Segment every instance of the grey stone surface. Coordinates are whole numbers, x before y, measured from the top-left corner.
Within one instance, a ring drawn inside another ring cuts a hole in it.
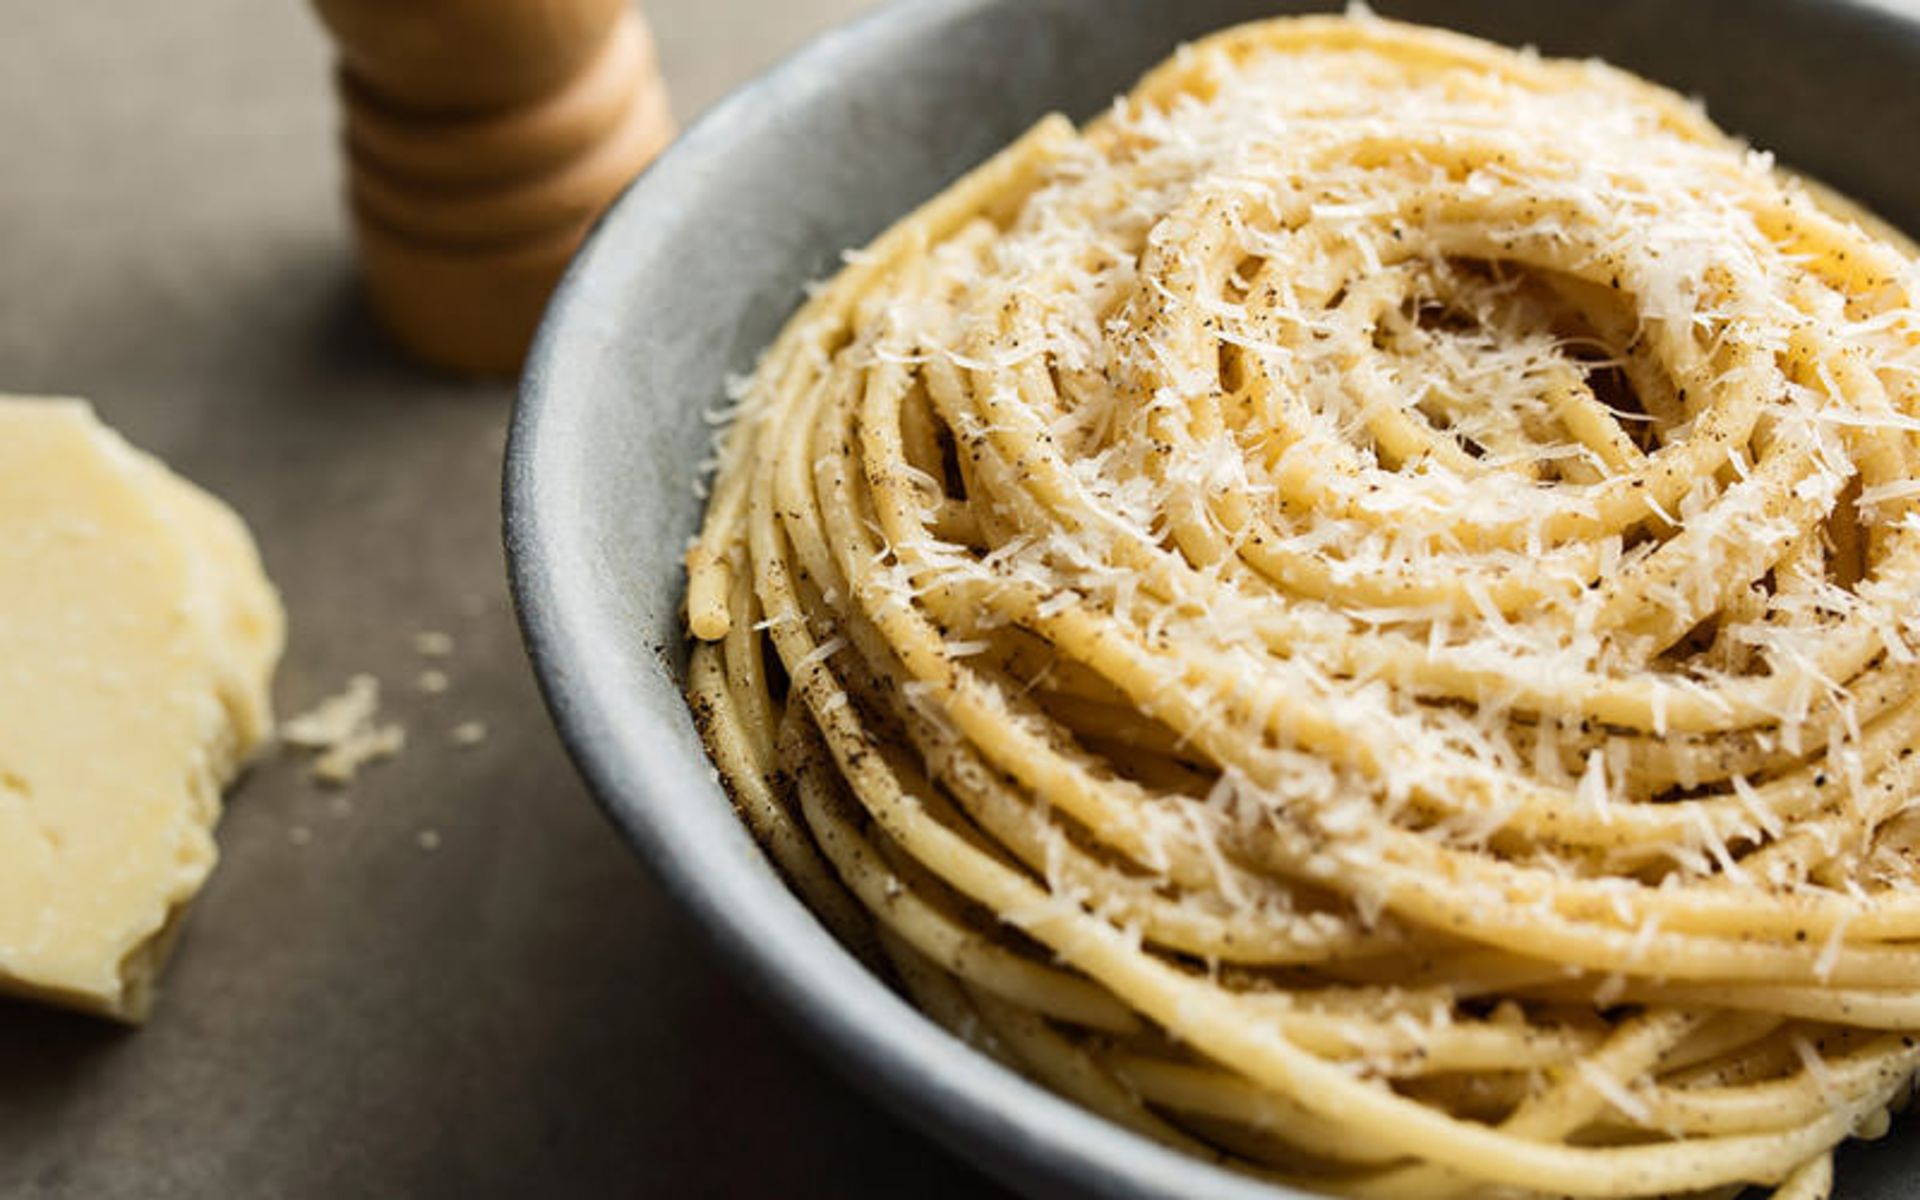
[[[498,532],[498,480],[510,387],[448,381],[416,370],[389,351],[360,304],[341,210],[325,41],[302,3],[255,0],[0,0],[0,391],[82,393],[129,436],[229,498],[254,524],[293,621],[277,695],[284,712],[301,710],[361,670],[379,674],[412,745],[336,801],[287,760],[261,763],[234,796],[221,832],[224,861],[192,918],[151,1025],[137,1032],[0,1002],[0,1196],[57,1198],[976,1195],[985,1187],[970,1172],[862,1100],[776,1028],[689,936],[579,785],[542,711],[507,607]],[[682,114],[692,113],[814,31],[860,6],[853,0],[649,4]],[[429,664],[411,646],[425,628],[453,635],[453,657]],[[420,696],[411,681],[430,664],[451,676],[446,695]],[[449,745],[451,729],[483,720],[490,736],[470,751]]]

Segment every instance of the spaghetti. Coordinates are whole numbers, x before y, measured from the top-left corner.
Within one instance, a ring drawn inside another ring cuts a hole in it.
[[[1083,131],[1054,116],[861,251],[793,317],[745,387],[690,566],[691,702],[734,800],[792,883],[849,946],[978,1048],[1151,1139],[1294,1185],[1350,1197],[1731,1195],[1756,1182],[1789,1199],[1827,1195],[1836,1144],[1882,1131],[1920,1061],[1920,763],[1920,272],[1901,237],[1731,140],[1679,97],[1601,64],[1554,61],[1364,15],[1260,22],[1185,48]]]

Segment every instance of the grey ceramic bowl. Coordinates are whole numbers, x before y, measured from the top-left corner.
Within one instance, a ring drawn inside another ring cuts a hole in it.
[[[1174,1154],[1112,1127],[974,1054],[916,1013],[843,952],[773,873],[723,797],[682,701],[681,552],[702,508],[694,484],[712,432],[701,415],[721,402],[724,376],[749,368],[811,279],[1051,109],[1086,118],[1184,39],[1251,18],[1329,5],[1252,0],[924,0],[897,4],[822,38],[700,120],[614,207],[574,264],[551,306],[525,376],[506,467],[507,544],[526,637],[556,722],[585,776],[623,832],[724,955],[802,1035],[884,1101],[1008,1183],[1034,1194],[1118,1197],[1273,1197],[1287,1195]],[[1722,123],[1779,152],[1783,160],[1843,188],[1909,229],[1920,228],[1920,29],[1885,8],[1828,0],[1385,0],[1380,10],[1558,54],[1597,55],[1704,98]],[[1843,1195],[1892,1199],[1920,1192],[1920,1138],[1903,1129],[1878,1147],[1847,1155]]]

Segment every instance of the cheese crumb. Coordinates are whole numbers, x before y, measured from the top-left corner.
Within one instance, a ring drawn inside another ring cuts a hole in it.
[[[451,655],[455,647],[454,639],[444,631],[426,630],[414,634],[413,645],[416,653],[424,657],[443,658]]]
[[[311,709],[284,722],[280,730],[281,740],[287,744],[308,749],[325,749],[343,741],[355,731],[369,724],[379,705],[380,685],[375,677],[364,673],[352,676],[343,691],[323,700]]]
[[[476,746],[485,741],[488,735],[488,729],[484,722],[476,721],[464,722],[454,727],[450,734],[450,740],[455,747],[468,748]]]
[[[342,787],[352,782],[363,765],[396,756],[405,745],[405,729],[397,723],[375,724],[380,702],[380,683],[374,676],[362,673],[351,677],[343,691],[324,700],[310,710],[285,722],[280,733],[284,744],[317,752],[312,765],[313,778],[325,784]]]
[[[313,775],[320,782],[334,786],[346,786],[354,781],[360,768],[370,763],[395,757],[405,746],[405,729],[397,724],[389,724],[357,732],[330,748],[314,760]]]

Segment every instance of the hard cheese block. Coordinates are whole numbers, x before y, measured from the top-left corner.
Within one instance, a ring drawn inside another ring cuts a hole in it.
[[[126,444],[79,401],[0,399],[0,989],[137,1022],[144,1016],[180,913],[204,883],[217,857],[212,835],[223,789],[271,729],[270,681],[283,641],[283,614],[246,528],[229,508]]]

